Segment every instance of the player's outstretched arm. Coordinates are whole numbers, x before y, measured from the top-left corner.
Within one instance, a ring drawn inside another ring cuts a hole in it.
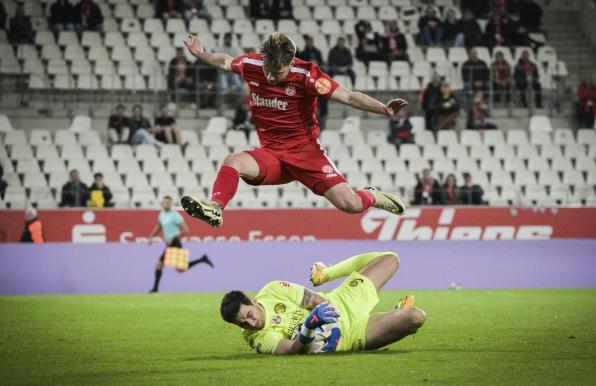
[[[296,339],[292,341],[284,339],[279,342],[274,354],[305,354],[313,351],[313,343],[315,339],[316,329],[324,324],[337,323],[337,318],[341,316],[338,311],[331,305],[326,302],[320,304],[313,309],[306,319],[297,335]]]
[[[318,305],[328,300],[324,298],[324,297],[314,292],[309,290],[306,288],[304,288],[304,293],[302,301],[300,305],[300,307],[310,310],[314,309]]]
[[[363,93],[350,90],[340,85],[334,92],[331,97],[331,99],[354,108],[383,115],[392,116],[408,104],[406,100],[398,98],[390,100],[387,104],[385,104]]]
[[[184,41],[184,43],[191,54],[196,57],[201,61],[211,66],[221,70],[231,72],[231,63],[233,59],[232,57],[226,54],[220,53],[212,53],[204,52],[204,48],[202,42],[196,34],[190,34]]]

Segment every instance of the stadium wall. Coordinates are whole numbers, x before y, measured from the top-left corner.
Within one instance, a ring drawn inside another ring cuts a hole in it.
[[[161,289],[166,292],[189,291],[225,291],[236,289],[255,291],[271,280],[281,279],[308,285],[309,268],[312,262],[319,260],[331,264],[355,254],[370,251],[397,251],[401,257],[401,270],[386,286],[390,289],[445,289],[457,283],[464,288],[537,288],[596,287],[596,240],[514,240],[503,241],[332,241],[256,243],[246,242],[229,243],[211,242],[186,244],[192,259],[207,253],[216,265],[213,269],[201,263],[182,275],[170,269],[165,269]],[[41,244],[0,244],[0,294],[99,293],[120,293],[143,292],[149,290],[153,281],[155,263],[162,252],[163,244],[117,243],[87,244],[63,243]],[[324,285],[323,290],[333,288],[336,283]]]
[[[184,214],[191,229],[186,241],[304,241],[345,239],[350,240],[479,240],[596,238],[596,207],[532,208],[497,207],[411,207],[402,218],[383,211],[370,210],[360,215],[348,215],[333,209],[236,209],[226,210],[224,227],[215,229]],[[157,221],[158,210],[84,210],[39,210],[39,217],[44,224],[44,239],[51,242],[146,242]],[[15,242],[19,240],[23,229],[23,211],[0,211],[0,241]]]

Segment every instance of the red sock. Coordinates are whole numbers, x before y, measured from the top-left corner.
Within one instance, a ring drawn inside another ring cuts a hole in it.
[[[223,165],[220,169],[213,185],[211,201],[220,205],[222,209],[224,208],[233,197],[237,190],[239,179],[239,175],[236,169]]]
[[[368,209],[372,206],[373,206],[375,202],[375,198],[373,194],[367,191],[362,190],[358,190],[357,189],[356,194],[360,196],[362,203],[363,209],[362,207],[362,212],[366,211]]]

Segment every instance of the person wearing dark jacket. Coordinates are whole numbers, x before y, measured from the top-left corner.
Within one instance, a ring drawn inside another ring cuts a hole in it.
[[[56,36],[62,31],[72,31],[75,29],[74,24],[75,24],[74,11],[73,7],[68,0],[57,0],[50,6],[50,16],[49,23],[52,30]]]
[[[156,17],[164,19],[175,18],[182,18],[184,14],[184,4],[182,0],[158,0],[156,8]]]
[[[128,142],[130,126],[129,118],[125,116],[125,105],[118,105],[116,108],[116,113],[109,117],[108,126],[108,137],[113,144],[123,144]]]
[[[37,211],[33,208],[28,208],[25,213],[25,224],[23,232],[21,236],[20,242],[25,243],[44,243],[43,226],[42,222],[38,219],[37,215]]]
[[[437,107],[440,103],[441,97],[441,78],[435,71],[432,75],[431,81],[424,90],[422,100],[422,107],[425,113],[425,120],[426,130],[435,131],[436,127],[438,114]]]
[[[437,109],[438,113],[437,122],[437,130],[443,130],[454,129],[456,122],[458,114],[459,108],[457,101],[454,94],[450,88],[448,83],[443,82],[441,86],[441,97],[440,102],[436,109]]]
[[[314,46],[314,39],[310,36],[306,35],[305,38],[305,49],[296,53],[296,57],[303,60],[318,64],[320,66],[324,64],[321,52],[319,49]]]
[[[498,46],[506,45],[506,38],[508,33],[507,28],[500,15],[495,13],[487,24],[485,30],[484,39],[488,47],[492,49],[493,47]]]
[[[78,170],[74,169],[70,171],[70,181],[63,185],[61,193],[61,202],[59,203],[59,207],[86,207],[89,196],[89,188],[85,184],[81,182]]]
[[[7,15],[6,10],[3,3],[0,2],[0,30],[5,30],[6,28],[6,23]]]
[[[529,60],[529,52],[527,51],[523,51],[522,55],[515,68],[514,73],[514,77],[517,89],[521,92],[521,100],[524,107],[528,107],[528,103],[526,95],[526,91],[531,87],[535,94],[536,104],[538,108],[542,108],[541,84],[540,86],[538,70],[536,65]]]
[[[431,6],[428,6],[425,12],[425,15],[420,18],[418,22],[418,26],[420,31],[418,38],[421,45],[426,46],[434,46],[442,43],[443,39],[443,32],[444,32],[441,20],[437,17],[435,9]]]
[[[488,66],[485,62],[478,58],[478,54],[475,48],[473,48],[468,51],[468,60],[462,64],[461,71],[465,89],[469,92],[473,90],[488,90],[489,72]]]
[[[10,29],[8,33],[8,39],[10,43],[14,45],[29,44],[33,44],[34,36],[31,21],[31,19],[24,14],[24,3],[19,2],[17,5],[15,16],[10,19]]]
[[[466,205],[483,205],[483,189],[478,185],[473,183],[470,173],[463,173],[464,181],[464,185],[461,186],[459,190],[461,204]]]
[[[596,88],[590,76],[585,76],[577,89],[577,117],[580,128],[592,128],[594,125],[596,114]]]
[[[396,60],[408,61],[407,49],[408,47],[407,42],[403,33],[399,31],[396,21],[389,22],[385,37],[383,40],[383,50],[387,56],[386,60],[389,62]]]
[[[465,37],[465,43],[466,47],[483,46],[484,44],[483,38],[482,31],[480,26],[474,17],[474,14],[470,10],[466,9],[463,11],[463,15],[461,23],[462,30]]]
[[[443,42],[446,46],[450,46],[463,47],[465,44],[465,37],[463,31],[461,20],[457,18],[455,10],[449,9],[446,14],[446,17],[443,23]]]
[[[328,60],[328,71],[330,76],[341,75],[348,75],[353,85],[355,84],[355,74],[352,68],[353,64],[353,58],[350,49],[345,46],[345,38],[339,36],[336,46],[329,51]]]
[[[446,178],[443,187],[442,192],[443,196],[442,205],[455,205],[459,204],[460,200],[460,194],[459,189],[457,186],[456,178],[454,174],[449,174]]]
[[[411,123],[404,110],[403,109],[389,119],[389,126],[390,132],[387,138],[387,141],[392,144],[398,146],[402,144],[409,143],[414,143],[414,135],[412,132],[413,127]]]
[[[369,23],[363,25],[364,31],[356,49],[356,57],[367,65],[369,61],[377,60],[382,61],[387,60],[387,56],[384,51],[385,47],[383,47],[383,38],[377,33],[373,31],[372,27]]]
[[[8,185],[8,184],[3,178],[4,173],[4,169],[2,165],[0,163],[0,199],[4,200],[5,192]]]
[[[90,194],[89,207],[103,208],[104,207],[112,207],[113,205],[112,201],[113,196],[109,188],[104,184],[103,177],[103,173],[96,173],[94,176],[94,182],[90,188]]]
[[[91,0],[82,0],[74,6],[74,17],[77,30],[81,33],[84,31],[96,31],[101,32],[103,20],[104,19],[101,10],[96,3]]]
[[[424,169],[422,177],[418,182],[415,188],[413,205],[440,205],[442,202],[442,191],[440,186],[437,180],[433,178],[429,169]]]

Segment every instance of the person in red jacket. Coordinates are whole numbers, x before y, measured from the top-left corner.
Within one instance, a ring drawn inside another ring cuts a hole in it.
[[[21,237],[20,242],[44,243],[43,228],[42,222],[37,218],[37,212],[34,208],[30,208],[25,211],[25,226]]]
[[[594,127],[596,112],[596,85],[594,85],[591,77],[587,76],[578,87],[577,92],[577,117],[579,122],[580,128],[590,128]]]

